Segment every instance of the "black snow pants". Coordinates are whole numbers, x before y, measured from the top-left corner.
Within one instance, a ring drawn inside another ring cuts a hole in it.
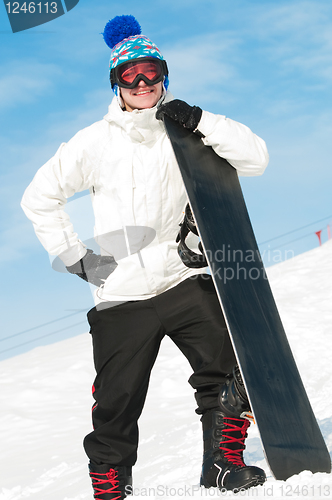
[[[84,448],[91,462],[98,464],[122,465],[133,466],[137,459],[138,431],[137,421],[142,411],[146,396],[151,371],[157,356],[161,341],[165,335],[169,336],[187,358],[193,370],[189,382],[196,391],[195,395],[198,406],[196,413],[203,414],[207,409],[218,407],[217,399],[221,385],[236,363],[235,356],[211,277],[207,275],[197,275],[151,299],[127,302],[117,306],[98,310],[94,307],[88,314],[93,343],[94,361],[97,374],[93,387],[95,403],[92,411],[94,431],[85,437]]]

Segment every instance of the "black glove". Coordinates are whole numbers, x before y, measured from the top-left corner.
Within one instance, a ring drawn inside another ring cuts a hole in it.
[[[73,265],[65,267],[69,273],[75,274],[86,281],[93,284],[98,287],[103,284],[109,275],[115,270],[118,265],[113,256],[103,256],[94,254],[92,250],[88,249],[86,255],[79,261]]]
[[[189,106],[186,102],[179,100],[174,100],[160,106],[156,113],[156,117],[158,120],[162,120],[165,114],[166,115],[178,122],[187,129],[193,132],[197,127],[201,118],[202,114],[202,109],[196,106]]]

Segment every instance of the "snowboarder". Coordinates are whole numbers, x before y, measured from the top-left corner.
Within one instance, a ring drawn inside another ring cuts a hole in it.
[[[107,23],[104,32],[104,40],[111,49],[110,70],[111,85],[115,95],[104,119],[80,131],[66,144],[62,144],[56,154],[39,170],[23,196],[22,208],[33,223],[37,235],[48,252],[61,258],[69,272],[95,285],[95,306],[87,313],[93,345],[96,376],[93,387],[93,431],[84,440],[95,497],[100,500],[123,499],[131,490],[132,467],[137,459],[138,433],[137,422],[144,405],[150,375],[162,338],[167,334],[188,359],[194,372],[188,381],[196,392],[197,412],[202,418],[204,451],[201,485],[228,490],[237,490],[262,484],[266,480],[265,471],[242,462],[249,421],[250,406],[211,277],[205,267],[187,267],[179,256],[176,240],[188,200],[175,158],[165,131],[162,119],[165,114],[201,137],[205,145],[210,146],[242,175],[261,175],[268,163],[268,155],[264,141],[245,126],[221,115],[215,115],[179,100],[175,100],[168,90],[169,81],[167,64],[157,46],[141,33],[140,27],[134,16],[118,16]],[[98,255],[80,241],[64,209],[67,198],[86,189],[90,189],[95,217],[95,238],[100,248]],[[191,232],[188,237],[193,245],[198,249],[199,238]],[[122,243],[125,239],[128,251],[124,251]],[[187,77],[195,80],[195,71]]]

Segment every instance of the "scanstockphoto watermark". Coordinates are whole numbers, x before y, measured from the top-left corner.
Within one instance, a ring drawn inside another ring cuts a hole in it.
[[[210,266],[210,269],[213,276],[218,279],[225,284],[230,281],[237,280],[245,280],[256,281],[262,278],[265,280],[268,280],[264,266],[262,265],[258,267],[256,266],[244,266],[239,263],[235,263],[231,266],[219,266],[212,262]]]
[[[144,497],[161,498],[188,498],[192,497],[211,498],[224,498],[230,495],[234,495],[243,496],[248,495],[249,490],[242,489],[229,491],[230,490],[215,488],[207,488],[197,485],[185,485],[178,487],[173,487],[166,485],[158,485],[154,487],[138,488],[134,488],[128,485],[126,488],[126,494],[129,495]],[[255,496],[259,495],[250,495]]]
[[[66,0],[34,1],[29,1],[17,0],[19,1],[4,0],[4,3],[13,34],[36,27],[54,20],[72,10],[79,2],[79,0]]]
[[[181,487],[172,487],[165,485],[158,485],[154,487],[138,488],[134,488],[130,485],[126,486],[126,493],[130,499],[130,495],[151,498],[188,498],[192,497],[197,498],[225,498],[229,497],[248,498],[307,498],[331,498],[332,492],[332,487],[329,485],[286,484],[276,485],[272,484],[248,489],[231,490],[212,488],[207,489],[198,485],[185,485]]]
[[[224,245],[213,253],[209,250],[205,251],[211,272],[215,277],[225,284],[234,280],[247,280],[256,281],[260,279],[268,280],[263,262],[263,258],[267,265],[274,265],[290,258],[294,257],[294,253],[291,249],[284,252],[277,250],[268,250],[261,254],[258,250],[247,249],[247,250],[231,248],[231,245]]]
[[[224,244],[222,247],[214,252],[206,249],[205,253],[210,262],[221,263],[244,263],[248,264],[261,263],[264,261],[269,265],[276,264],[294,257],[294,251],[289,249],[287,250],[272,249],[268,248],[261,252],[257,248],[256,250],[250,249],[236,249]]]

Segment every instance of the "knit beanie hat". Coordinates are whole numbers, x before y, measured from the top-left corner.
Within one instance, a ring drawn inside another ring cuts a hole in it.
[[[157,46],[148,38],[141,34],[141,27],[133,15],[123,15],[117,16],[108,22],[105,27],[103,34],[104,42],[111,48],[110,71],[118,65],[131,60],[143,57],[155,57],[161,60],[165,60]],[[168,76],[165,75],[163,83],[166,91],[169,84]],[[114,85],[113,90],[117,97],[119,97],[119,92],[118,85]]]

